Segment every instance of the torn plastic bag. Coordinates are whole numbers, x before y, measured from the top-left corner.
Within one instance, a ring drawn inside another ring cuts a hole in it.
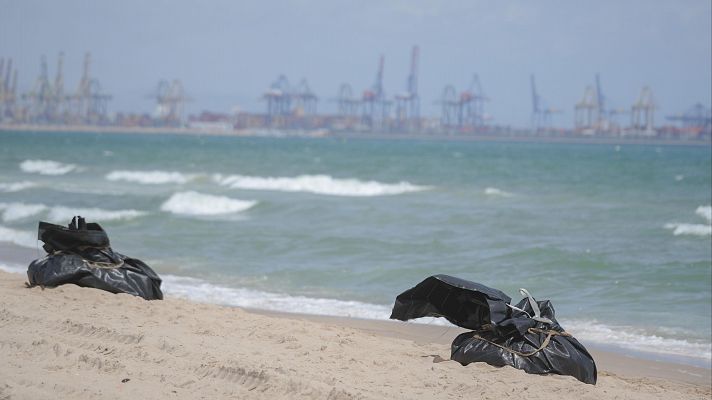
[[[429,277],[414,287],[397,296],[390,318],[403,321],[423,317],[443,317],[455,325],[465,328],[477,330],[484,325],[495,325],[506,318],[508,314],[507,304],[511,302],[511,298],[502,292],[477,283],[442,274]]]
[[[149,300],[162,299],[161,279],[151,268],[140,260],[128,257],[112,250],[110,246],[109,238],[99,224],[86,222],[82,217],[74,217],[68,228],[40,221],[38,231],[38,239],[44,242],[43,247],[48,254],[43,258],[33,261],[28,268],[28,277],[30,285],[52,287],[70,283],[85,287],[92,287],[115,293],[127,293]]]
[[[509,365],[529,373],[542,374],[552,373],[572,376],[585,383],[595,384],[597,379],[597,369],[593,359],[584,346],[562,328],[555,319],[553,306],[549,300],[536,302],[541,310],[541,316],[550,319],[552,323],[538,322],[522,312],[514,311],[514,315],[503,323],[496,329],[486,329],[461,334],[454,339],[451,348],[451,359],[465,365],[474,362],[485,362],[494,366],[502,366]],[[525,298],[515,307],[526,310],[532,316],[529,299]]]
[[[550,301],[537,301],[525,290],[520,290],[527,296],[515,306],[510,305],[511,299],[505,295],[499,297],[499,301],[505,301],[504,311],[500,311],[501,303],[495,302],[496,310],[487,309],[488,303],[479,301],[483,293],[502,293],[483,285],[444,275],[436,275],[426,279],[415,287],[406,291],[397,297],[391,318],[405,320],[427,316],[444,317],[456,325],[474,331],[461,334],[454,339],[451,348],[451,359],[465,365],[474,362],[485,362],[494,366],[509,365],[533,374],[545,374],[552,373],[572,376],[585,383],[596,384],[597,370],[594,360],[582,344],[564,330],[555,319],[554,309]],[[449,291],[445,286],[453,286],[460,289],[467,288],[473,293],[466,295],[454,289]],[[473,300],[480,306],[472,307]]]

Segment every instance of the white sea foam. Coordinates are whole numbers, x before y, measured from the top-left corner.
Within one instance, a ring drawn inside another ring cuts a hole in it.
[[[184,184],[194,179],[197,175],[184,174],[179,172],[165,171],[160,171],[156,170],[152,171],[138,171],[116,170],[118,171],[113,171],[106,175],[106,179],[110,181],[122,181],[133,182],[141,184],[164,184],[171,183]]]
[[[0,210],[2,213],[2,221],[8,222],[23,219],[40,213],[46,210],[48,208],[43,204],[10,203],[0,203]]]
[[[12,273],[26,274],[27,270],[27,268],[28,267],[15,264],[11,264],[5,263],[0,262],[0,270],[7,272]]]
[[[96,208],[80,208],[57,206],[58,207],[51,207],[47,217],[50,221],[57,222],[65,222],[72,219],[72,217],[79,215],[88,220],[99,222],[118,220],[129,220],[148,214],[145,212],[131,209],[127,210],[107,210]]]
[[[485,194],[489,196],[510,197],[512,196],[512,193],[507,192],[493,187],[487,187],[484,191]]]
[[[36,186],[36,184],[32,182],[28,181],[20,181],[22,182],[4,183],[0,183],[0,192],[16,192]]]
[[[318,194],[338,196],[369,197],[373,196],[394,195],[431,189],[426,186],[418,186],[404,181],[393,184],[383,183],[375,181],[362,181],[355,179],[336,179],[327,175],[302,175],[294,177],[266,177],[235,175],[223,176],[218,174],[214,176],[214,180],[221,185],[238,189],[296,192],[306,192]]]
[[[15,244],[19,246],[31,248],[36,248],[37,244],[36,234],[35,232],[23,231],[13,229],[2,226],[0,226],[0,241],[9,242]]]
[[[234,199],[222,196],[209,195],[191,191],[174,193],[170,198],[161,205],[161,210],[176,214],[198,216],[206,216],[237,213],[249,209],[258,203],[255,201],[250,201]]]
[[[240,288],[234,288],[212,284],[200,279],[170,275],[162,275],[164,293],[200,302],[277,311],[381,320],[388,320],[391,310],[390,306],[353,301],[298,296]],[[614,345],[618,347],[631,350],[684,356],[710,360],[710,343],[697,343],[680,339],[661,337],[636,328],[607,326],[596,321],[570,320],[561,322],[564,327],[579,339],[588,343],[610,346]],[[412,322],[447,327],[453,326],[443,318],[420,318]]]
[[[389,307],[353,301],[349,301],[307,297],[265,292],[241,288],[232,288],[214,285],[199,279],[169,275],[162,275],[163,283],[162,288],[165,293],[200,302],[277,311],[321,315],[330,315],[374,319],[387,319],[390,312]]]
[[[145,212],[134,210],[107,210],[96,208],[78,208],[62,206],[49,207],[43,204],[11,203],[0,203],[0,213],[3,221],[8,222],[14,221],[34,216],[47,211],[47,219],[56,222],[64,222],[72,218],[73,216],[80,215],[88,219],[99,221],[122,220],[126,220],[135,218],[148,214]]]
[[[708,205],[706,206],[699,206],[695,211],[696,214],[706,220],[708,224],[678,223],[669,223],[664,226],[667,229],[673,230],[673,234],[676,236],[683,235],[708,236],[712,235],[712,206]]]
[[[20,168],[25,172],[30,173],[36,173],[44,175],[64,175],[77,169],[76,164],[67,164],[50,160],[25,160],[20,164]]]
[[[711,204],[706,206],[699,206],[696,210],[696,214],[706,219],[708,223],[712,224],[712,208]]]
[[[704,359],[709,361],[712,356],[712,349],[709,343],[699,343],[681,339],[670,338],[648,333],[639,328],[629,327],[620,327],[608,326],[595,321],[571,320],[573,321],[562,321],[562,325],[571,333],[580,340],[605,345],[614,346],[644,352],[650,352]]]
[[[712,226],[710,225],[699,224],[679,223],[669,223],[665,224],[665,228],[673,230],[673,234],[676,236],[683,235],[706,236],[712,235]]]

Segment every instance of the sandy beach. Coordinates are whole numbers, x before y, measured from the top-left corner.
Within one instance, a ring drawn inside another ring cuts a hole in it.
[[[497,368],[482,364],[461,365],[449,359],[449,340],[457,331],[432,326],[380,321],[258,313],[237,308],[195,303],[176,298],[148,302],[136,297],[69,285],[51,289],[26,288],[24,275],[2,272],[0,276],[0,359],[0,399],[88,398],[218,399],[224,398],[275,399],[400,399],[473,398],[493,399],[512,398],[543,399],[559,398],[602,399],[698,399],[712,396],[709,370],[673,364],[631,359],[620,355],[593,352],[599,364],[599,380],[596,386],[583,384],[571,377],[530,375],[509,367]]]

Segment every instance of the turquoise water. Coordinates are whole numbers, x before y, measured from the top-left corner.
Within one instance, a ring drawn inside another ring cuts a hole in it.
[[[395,296],[431,274],[446,273],[501,289],[516,299],[518,287],[527,288],[536,298],[553,300],[560,322],[582,341],[689,357],[709,366],[712,304],[712,252],[710,220],[712,155],[709,147],[503,143],[275,138],[238,138],[197,136],[64,133],[1,133],[0,138],[0,240],[37,249],[34,233],[38,219],[66,223],[75,212],[101,223],[109,232],[115,250],[146,260],[165,278],[165,292],[202,301],[280,310],[386,319]]]

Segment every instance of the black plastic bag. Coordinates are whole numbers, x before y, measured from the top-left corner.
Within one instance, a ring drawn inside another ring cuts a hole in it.
[[[435,275],[426,279],[414,287],[397,296],[390,318],[404,321],[422,317],[443,317],[455,325],[465,328],[476,330],[487,324],[495,325],[506,318],[508,314],[507,304],[511,302],[511,298],[502,292],[477,283],[446,275]]]
[[[105,290],[114,293],[125,293],[139,296],[147,300],[162,299],[161,279],[151,268],[140,260],[128,257],[113,251],[105,231],[97,223],[86,223],[82,217],[74,217],[68,228],[40,221],[38,231],[38,239],[44,242],[43,247],[48,254],[43,258],[33,261],[28,268],[28,278],[31,286],[53,287],[68,283]]]
[[[427,316],[444,317],[456,325],[474,331],[461,334],[454,339],[451,348],[451,359],[465,365],[474,362],[485,362],[494,366],[509,365],[533,374],[545,374],[552,373],[572,376],[585,383],[596,384],[597,370],[594,360],[582,344],[564,330],[556,320],[554,309],[550,301],[536,301],[524,290],[526,297],[515,306],[510,305],[511,299],[499,291],[480,284],[444,275],[436,275],[426,279],[415,287],[406,291],[397,297],[391,318],[405,320]],[[488,308],[491,303],[494,307]]]

